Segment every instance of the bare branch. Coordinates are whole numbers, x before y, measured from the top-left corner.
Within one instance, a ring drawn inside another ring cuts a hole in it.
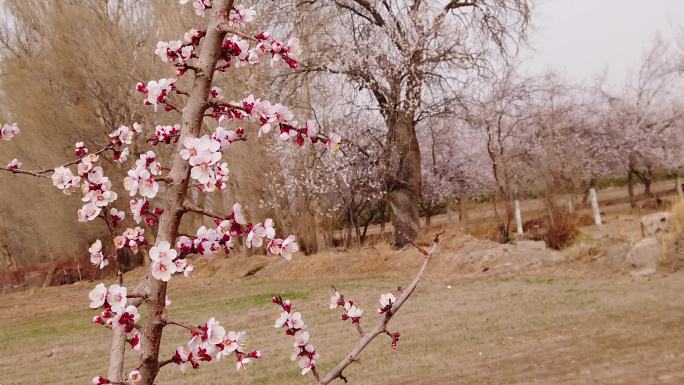
[[[226,219],[227,216],[222,216],[205,209],[197,206],[188,201],[186,201],[183,206],[183,209],[188,212],[192,212],[206,216],[216,219],[220,219],[221,220]]]
[[[372,331],[364,335],[347,356],[334,368],[325,375],[318,383],[318,385],[326,385],[339,378],[346,382],[346,378],[343,375],[343,370],[353,363],[365,348],[379,335],[388,333],[386,327],[389,322],[415,290],[432,258],[440,242],[440,238],[443,233],[439,233],[435,237],[429,250],[426,251],[424,262],[408,288],[402,292],[402,293],[383,318]],[[420,247],[419,250],[424,250]]]

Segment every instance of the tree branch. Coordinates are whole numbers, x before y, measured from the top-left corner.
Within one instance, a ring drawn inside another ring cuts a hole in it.
[[[195,205],[188,201],[186,201],[183,206],[183,209],[187,212],[192,212],[206,216],[216,219],[224,220],[228,216],[222,216],[218,214],[212,212],[201,207]]]
[[[81,161],[81,157],[76,159],[68,162],[56,167],[43,169],[32,170],[14,169],[7,167],[1,167],[0,165],[0,170],[10,172],[14,174],[21,174],[30,175],[36,177],[47,178],[51,178],[46,173],[54,172],[55,168],[62,167],[67,167],[78,163]],[[99,155],[112,148],[109,144],[94,153],[94,155]]]
[[[443,233],[439,233],[435,237],[429,251],[417,245],[412,240],[411,242],[425,257],[423,264],[407,289],[403,291],[391,308],[373,330],[364,335],[348,355],[334,368],[325,375],[318,383],[318,385],[326,385],[339,378],[346,382],[346,379],[343,374],[343,370],[348,367],[351,363],[355,362],[360,354],[378,335],[387,333],[386,327],[389,322],[415,290],[432,258],[440,242],[440,238]]]

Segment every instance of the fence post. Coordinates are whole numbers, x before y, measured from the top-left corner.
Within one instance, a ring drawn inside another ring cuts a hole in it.
[[[590,195],[593,212],[595,224],[598,226],[602,225],[601,217],[598,203],[597,194],[595,188],[591,188],[590,191]]]
[[[517,230],[517,234],[519,235],[523,235],[523,226],[521,216],[520,202],[517,198],[514,202],[515,208],[515,217]]]
[[[568,212],[572,214],[575,211],[573,199],[574,198],[572,193],[567,194],[567,198]]]

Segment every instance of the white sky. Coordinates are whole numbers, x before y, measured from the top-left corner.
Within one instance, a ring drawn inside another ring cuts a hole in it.
[[[678,36],[684,37],[684,0],[537,0],[530,40],[533,49],[524,51],[523,57],[526,58],[523,69],[525,73],[534,74],[542,72],[549,68],[558,70],[572,81],[590,80],[593,76],[606,70],[610,82],[622,82],[627,73],[637,67],[644,52],[657,34],[674,45]]]

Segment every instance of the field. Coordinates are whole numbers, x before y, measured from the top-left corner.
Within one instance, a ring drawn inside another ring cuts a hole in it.
[[[397,351],[391,350],[387,338],[379,338],[362,356],[361,362],[345,372],[352,384],[684,384],[684,304],[678,300],[684,290],[684,276],[680,273],[654,276],[649,279],[634,279],[625,274],[580,274],[573,264],[563,264],[516,274],[454,274],[443,267],[445,262],[459,257],[451,248],[442,251],[413,297],[390,324],[391,330],[403,333]],[[290,384],[303,383],[294,363],[290,362],[291,340],[271,327],[279,311],[269,300],[276,293],[293,300],[309,325],[313,341],[321,352],[320,368],[323,372],[344,356],[358,338],[350,324],[339,321],[339,313],[326,308],[333,283],[365,310],[364,324],[372,325],[377,317],[374,312],[379,293],[407,284],[417,263],[412,252],[362,256],[347,253],[317,264],[311,258],[302,258],[292,267],[284,268],[283,262],[274,262],[254,276],[239,278],[249,267],[238,261],[227,263],[216,260],[199,267],[197,275],[186,280],[175,278],[170,293],[172,318],[202,324],[210,315],[219,318],[228,329],[248,331],[248,347],[263,350],[264,358],[241,374],[235,372],[233,361],[206,364],[183,375],[172,365],[163,369],[158,384]],[[83,282],[74,285],[11,293],[0,296],[0,384],[87,384],[94,375],[106,373],[109,331],[89,321],[95,313],[87,309],[87,293],[95,283]],[[183,330],[167,328],[169,337],[162,348],[164,358],[190,337]],[[365,257],[370,271],[358,274],[358,266]],[[391,275],[379,273],[393,265],[398,267]],[[264,262],[256,259],[246,265]]]

